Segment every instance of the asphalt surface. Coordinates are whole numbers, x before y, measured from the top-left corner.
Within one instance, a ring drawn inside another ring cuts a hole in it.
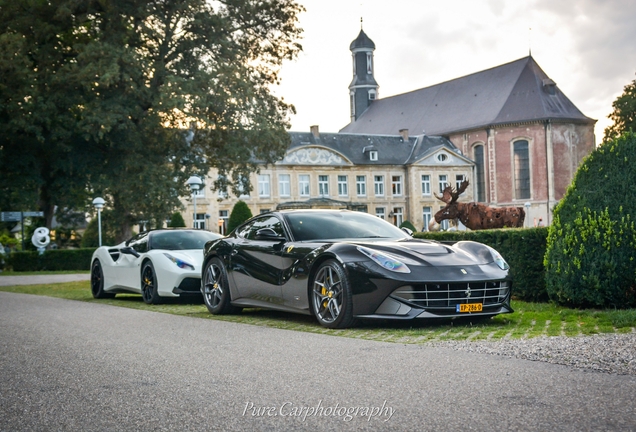
[[[0,431],[63,431],[258,430],[399,430],[420,431],[472,430],[575,431],[636,430],[636,416],[632,402],[636,399],[636,377],[577,370],[570,367],[453,350],[437,347],[395,344],[283,330],[115,307],[101,304],[0,292]]]

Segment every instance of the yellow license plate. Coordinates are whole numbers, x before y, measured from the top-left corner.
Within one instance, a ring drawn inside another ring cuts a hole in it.
[[[456,305],[456,312],[464,313],[471,312],[481,312],[483,307],[482,303],[472,303],[470,304],[460,304]]]

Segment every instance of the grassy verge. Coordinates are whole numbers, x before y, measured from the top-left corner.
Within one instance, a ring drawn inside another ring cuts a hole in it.
[[[575,336],[608,333],[623,333],[636,331],[636,310],[574,310],[550,304],[513,301],[512,305],[515,310],[513,314],[500,315],[488,320],[472,320],[465,319],[440,323],[416,321],[400,322],[367,322],[354,329],[332,330],[322,328],[312,317],[257,309],[246,309],[238,315],[216,316],[210,315],[204,305],[175,302],[154,306],[146,305],[139,295],[117,295],[116,299],[98,300],[92,299],[88,281],[55,284],[0,287],[0,291],[50,296],[62,298],[206,319],[210,319],[276,328],[398,343],[418,344],[435,341],[454,340],[491,340],[538,337],[543,336]]]
[[[88,274],[91,272],[88,270],[78,270],[56,271],[42,271],[24,272],[6,271],[7,270],[0,272],[0,276],[21,276],[40,275],[44,275],[67,274]]]

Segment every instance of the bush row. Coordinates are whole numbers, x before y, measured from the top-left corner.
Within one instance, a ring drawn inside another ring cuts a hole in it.
[[[523,229],[504,229],[469,231],[423,232],[415,233],[413,237],[447,242],[455,242],[463,240],[475,241],[489,245],[498,251],[506,260],[511,268],[510,272],[513,278],[513,294],[516,298],[529,301],[548,301],[548,295],[546,290],[544,265],[543,263],[546,247],[548,228],[544,227]]]
[[[81,248],[83,249],[59,250],[47,250],[41,255],[36,251],[13,252],[8,257],[7,262],[16,272],[27,271],[41,271],[45,270],[50,271],[75,270],[90,270],[91,258],[95,248]]]

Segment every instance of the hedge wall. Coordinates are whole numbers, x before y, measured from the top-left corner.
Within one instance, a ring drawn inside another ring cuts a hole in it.
[[[546,249],[548,228],[543,227],[523,229],[502,229],[470,231],[422,232],[415,233],[413,237],[448,242],[456,242],[462,240],[474,241],[486,244],[497,250],[506,260],[510,266],[513,279],[513,295],[517,298],[529,301],[545,301],[549,299],[546,289],[544,267],[543,262]]]
[[[71,270],[90,270],[91,258],[95,248],[83,248],[81,249],[59,250],[47,250],[41,255],[36,251],[12,252],[7,259],[8,264],[17,272],[24,271],[39,271],[46,270],[50,271]]]

